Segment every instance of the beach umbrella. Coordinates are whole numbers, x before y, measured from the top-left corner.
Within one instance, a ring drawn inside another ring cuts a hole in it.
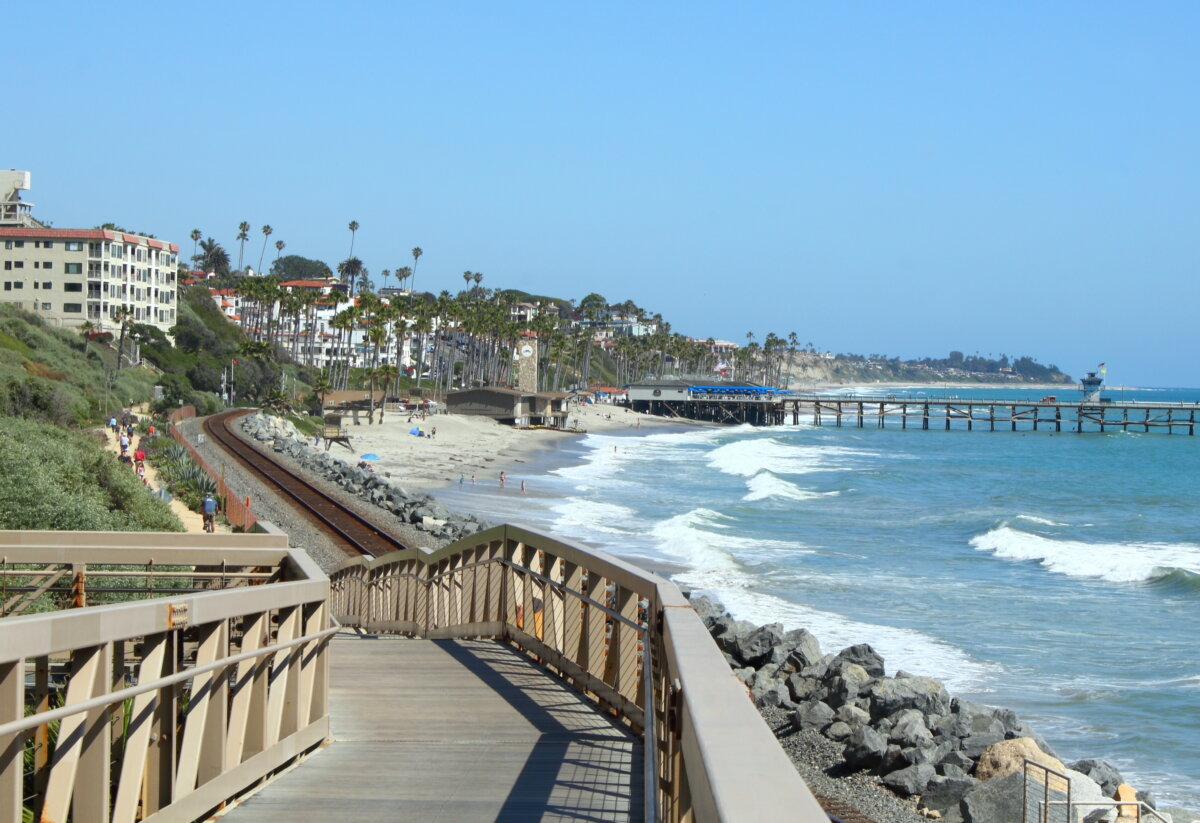
[[[360,459],[363,461],[371,462],[378,461],[381,459],[377,454],[372,453],[368,453],[361,456]]]
[[[421,436],[421,431],[419,427],[414,427],[410,430],[409,434],[415,436]]]

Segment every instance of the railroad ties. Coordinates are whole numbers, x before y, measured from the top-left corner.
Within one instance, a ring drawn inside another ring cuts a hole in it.
[[[812,395],[789,398],[779,401],[784,410],[780,417],[791,417],[794,423],[804,418],[816,426],[865,427],[888,428],[890,418],[901,430],[909,428],[976,431],[1108,432],[1113,431],[1182,433],[1194,437],[1200,404],[1181,403],[1113,402],[1095,403],[988,399],[867,397],[832,397]]]

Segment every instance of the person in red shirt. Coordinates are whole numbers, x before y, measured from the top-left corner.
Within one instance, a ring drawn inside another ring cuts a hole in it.
[[[143,449],[139,448],[135,453],[135,461],[140,464],[146,460],[146,454]]]

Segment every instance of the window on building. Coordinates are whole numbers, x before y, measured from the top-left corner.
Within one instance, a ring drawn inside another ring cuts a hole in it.
[[[12,270],[13,266],[13,261],[7,260],[4,263],[4,270]]]
[[[53,267],[53,263],[50,261],[44,261],[42,265],[42,270],[51,270]],[[73,264],[77,267],[81,264]]]
[[[24,285],[23,281],[13,281],[13,285],[14,289],[23,289]]]
[[[43,281],[42,286],[42,288],[46,290],[50,290],[52,287],[51,281]]]
[[[13,261],[13,269],[24,269],[24,261]]]
[[[51,303],[47,302],[43,302],[41,305],[42,310],[45,311],[50,311],[51,309]]]
[[[14,248],[24,248],[25,244],[23,240],[16,240],[12,242]]]
[[[78,303],[63,303],[63,313],[82,313],[82,304]]]
[[[67,263],[65,266],[65,272],[68,274],[82,274],[82,263]]]
[[[5,281],[4,284],[4,291],[11,291],[12,289],[12,285],[11,281]]]
[[[64,243],[66,251],[82,251],[84,247],[83,241],[68,241]]]
[[[68,282],[64,284],[64,291],[69,292],[82,292],[83,288],[83,283],[78,283]]]
[[[12,249],[14,246],[14,241],[10,240],[6,240],[5,243],[5,249]]]

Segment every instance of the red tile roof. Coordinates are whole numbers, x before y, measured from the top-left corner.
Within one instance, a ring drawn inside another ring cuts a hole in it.
[[[280,282],[280,287],[311,288],[325,288],[333,286],[330,281],[320,280],[291,280]]]
[[[105,240],[149,246],[158,249],[168,249],[173,253],[178,253],[179,245],[131,234],[100,229],[68,229],[46,228],[0,227],[0,238],[12,238],[36,240],[50,239],[75,240]]]

